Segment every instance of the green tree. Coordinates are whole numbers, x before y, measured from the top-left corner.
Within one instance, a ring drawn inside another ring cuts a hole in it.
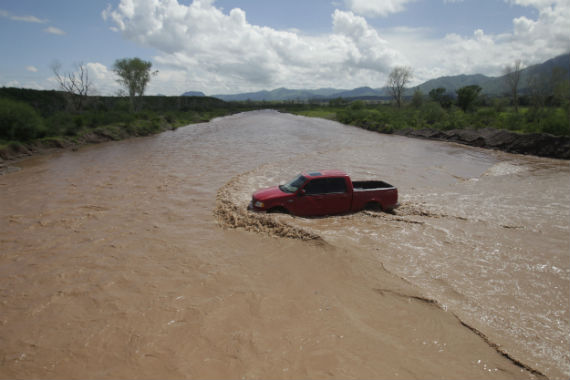
[[[113,70],[119,77],[118,81],[125,89],[129,95],[131,111],[137,111],[140,106],[140,101],[136,102],[137,95],[141,99],[150,80],[152,75],[156,75],[158,71],[151,72],[152,63],[138,58],[125,58],[116,60],[113,66]]]
[[[446,89],[444,87],[440,87],[435,89],[430,90],[429,94],[428,94],[431,99],[436,102],[440,104],[442,107],[447,108],[451,107],[452,103],[452,99],[451,96],[446,93]]]
[[[30,140],[41,134],[43,127],[42,119],[32,107],[26,103],[14,101],[6,98],[0,98],[0,139],[24,141]]]
[[[477,85],[471,85],[460,88],[456,91],[458,96],[457,99],[457,105],[465,112],[472,108],[473,105],[482,89]]]
[[[424,101],[424,96],[422,92],[419,88],[416,88],[416,89],[414,92],[412,99],[412,104],[415,108],[419,108],[423,105]]]
[[[556,67],[552,69],[551,78],[552,96],[554,105],[568,106],[570,99],[570,79],[568,70],[562,67]]]
[[[521,75],[522,67],[521,60],[516,60],[514,65],[507,65],[504,70],[504,78],[506,83],[510,90],[512,95],[512,99],[515,113],[518,113],[518,87]]]

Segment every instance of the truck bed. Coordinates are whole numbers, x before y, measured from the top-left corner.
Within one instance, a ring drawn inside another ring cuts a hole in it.
[[[364,191],[371,190],[384,189],[393,188],[395,187],[383,181],[355,181],[351,183],[353,183],[354,191]]]

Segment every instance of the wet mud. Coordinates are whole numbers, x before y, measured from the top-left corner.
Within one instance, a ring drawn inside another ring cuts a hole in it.
[[[1,218],[0,293],[1,377],[131,378],[136,377],[185,378],[339,378],[565,378],[570,374],[568,301],[570,284],[568,162],[496,152],[445,143],[382,135],[336,123],[267,111],[235,115],[151,137],[113,143],[27,160],[14,172],[0,177]],[[301,218],[283,214],[255,213],[247,209],[253,190],[287,181],[302,170],[343,169],[357,180],[382,179],[399,187],[401,207],[391,214],[372,211],[322,218]]]

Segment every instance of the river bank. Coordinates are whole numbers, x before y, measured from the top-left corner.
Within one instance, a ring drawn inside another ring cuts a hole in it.
[[[536,133],[528,134],[523,134],[505,130],[501,130],[489,128],[477,129],[457,129],[446,131],[431,129],[414,129],[409,128],[400,130],[394,130],[393,133],[397,135],[442,141],[454,142],[466,145],[490,149],[500,150],[504,152],[562,159],[570,159],[570,137],[566,136],[555,136],[548,134],[540,134]]]
[[[414,109],[408,109],[401,111],[392,107],[352,109],[352,105],[344,108],[318,108],[291,112],[298,115],[334,120],[346,125],[350,125],[380,133],[397,135],[442,141],[454,142],[466,145],[496,150],[511,153],[570,160],[570,137],[561,126],[556,135],[545,133],[549,130],[530,124],[522,118],[518,124],[514,122],[502,127],[496,127],[501,124],[496,119],[494,123],[482,122],[474,113],[452,112],[447,117],[458,119],[453,123],[454,129],[447,124],[440,124],[428,122],[422,112]],[[564,125],[563,116],[557,121],[559,126]],[[440,116],[447,115],[443,110]],[[530,131],[544,131],[539,133]]]
[[[207,122],[215,118],[242,111],[231,112],[227,110],[200,114],[193,120],[167,120],[163,119],[156,121],[139,120],[129,124],[119,123],[101,126],[91,129],[84,129],[73,136],[60,136],[37,139],[25,142],[11,142],[0,146],[0,175],[19,170],[14,164],[24,159],[34,156],[47,154],[69,150],[75,151],[82,147],[112,141],[117,141],[153,135],[168,131],[173,131],[180,127],[193,124]]]
[[[100,129],[102,130],[84,133],[78,136],[69,137],[45,138],[23,143],[18,142],[8,144],[0,148],[0,175],[19,170],[14,164],[21,160],[34,156],[54,153],[60,151],[70,150],[74,151],[83,146],[101,143],[111,141],[116,141],[140,136],[137,134],[132,134],[120,129],[114,129],[120,133],[112,133],[108,130]],[[166,130],[161,128],[154,133],[160,133]]]

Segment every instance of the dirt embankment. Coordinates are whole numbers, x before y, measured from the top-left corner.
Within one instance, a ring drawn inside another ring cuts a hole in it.
[[[175,127],[170,125],[163,125],[155,131],[146,133],[142,133],[136,130],[130,131],[124,128],[109,127],[105,128],[99,128],[95,130],[86,132],[76,136],[54,137],[34,140],[29,142],[8,144],[4,147],[0,148],[0,175],[19,170],[18,168],[11,165],[12,163],[34,155],[50,153],[65,150],[77,150],[82,146],[112,141],[122,140],[130,138],[143,136],[175,129]]]
[[[548,134],[521,134],[505,130],[500,130],[489,128],[476,130],[466,129],[456,129],[447,131],[443,131],[434,129],[406,129],[394,131],[394,134],[406,136],[461,143],[467,145],[491,149],[495,149],[511,153],[524,154],[563,159],[570,159],[570,137],[566,136],[555,136]]]
[[[69,149],[75,150],[83,145],[99,143],[114,140],[111,136],[107,136],[101,133],[90,133],[84,135],[77,139],[65,138],[58,138],[38,140],[29,143],[21,144],[11,144],[0,150],[0,175],[20,169],[11,165],[11,164],[24,158],[39,154],[44,154]]]

